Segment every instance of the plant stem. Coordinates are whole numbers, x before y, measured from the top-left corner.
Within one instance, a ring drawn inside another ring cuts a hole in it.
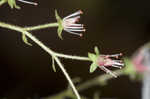
[[[80,91],[90,88],[91,86],[102,85],[104,84],[105,86],[105,82],[108,82],[106,81],[113,79],[117,79],[112,76],[108,74],[104,74],[102,75],[101,75],[90,80],[85,82],[86,83],[81,84],[77,86],[77,90]],[[112,71],[118,76],[124,75],[124,71],[122,68],[121,70],[118,70]]]
[[[58,57],[62,57],[63,58],[76,60],[87,61],[92,61],[87,57],[75,56],[63,54],[61,53],[56,53],[54,54]]]
[[[52,27],[58,27],[58,23],[50,23],[46,24],[34,26],[31,26],[23,28],[23,30],[28,31],[38,30],[47,28]]]
[[[1,0],[0,2],[0,6],[2,6],[5,2],[6,4],[6,0]]]
[[[101,85],[105,84],[102,82],[106,82],[112,79],[117,79],[113,77],[112,76],[107,74],[103,74],[103,75],[98,76],[81,84],[77,85],[76,87],[78,91],[82,91],[87,89],[93,86]],[[74,95],[69,93],[68,92],[72,91],[69,89],[67,89],[59,93],[52,96],[50,96],[42,99],[61,99],[62,97]],[[122,69],[120,70],[116,70],[112,72],[114,72],[118,75],[117,76],[125,75],[124,70]]]
[[[54,57],[55,60],[60,68],[64,74],[69,83],[72,88],[74,92],[77,97],[77,99],[80,99],[80,96],[71,79],[65,69],[60,61],[57,56],[56,56],[54,51],[53,51],[45,45],[30,33],[24,30],[24,28],[17,26],[8,24],[1,22],[0,23],[0,27],[1,27],[13,30],[23,33],[32,40],[44,50],[53,57]],[[40,28],[35,28],[38,29],[42,29]],[[37,26],[39,27],[42,25]]]
[[[150,71],[146,71],[145,73],[144,71],[143,78],[142,91],[142,99],[150,99]]]

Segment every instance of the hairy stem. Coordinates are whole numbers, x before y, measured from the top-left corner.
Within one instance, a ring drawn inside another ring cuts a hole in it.
[[[82,91],[94,86],[101,85],[105,84],[102,82],[106,82],[112,79],[114,79],[114,77],[111,77],[113,76],[107,74],[103,74],[103,75],[98,76],[94,78],[83,83],[76,86],[78,91]],[[42,99],[61,99],[63,97],[68,96],[73,97],[73,94],[71,94],[71,90],[69,89],[67,89],[59,93],[52,96],[46,97]],[[116,70],[112,72],[114,72],[118,75],[117,76],[125,75],[124,70],[122,69],[120,70]]]
[[[62,57],[63,58],[76,60],[87,61],[91,61],[88,57],[84,57],[78,56],[68,55],[59,53],[55,53],[56,56],[58,57]]]
[[[58,23],[50,23],[46,24],[34,26],[31,26],[23,28],[23,30],[28,31],[38,30],[47,28],[52,27],[58,27]]]
[[[85,82],[86,83],[81,84],[77,86],[78,91],[86,90],[87,89],[93,86],[100,85],[102,85],[106,82],[112,79],[114,79],[114,77],[108,74],[105,74],[101,75],[90,80]],[[124,73],[123,69],[119,70],[116,70],[114,71],[117,76],[118,76],[124,75]]]
[[[145,71],[147,72],[144,72],[143,76],[143,80],[142,91],[142,99],[150,99],[150,72],[149,71]]]
[[[45,45],[30,33],[25,30],[24,28],[17,26],[8,24],[1,22],[0,23],[0,27],[7,28],[8,29],[17,31],[23,33],[37,44],[44,50],[53,57],[54,57],[55,60],[62,71],[67,79],[74,92],[77,97],[77,99],[80,99],[80,96],[71,79],[65,69],[60,61],[57,56],[56,56],[54,51],[53,51]],[[41,29],[41,28],[37,28],[33,30],[40,29]]]

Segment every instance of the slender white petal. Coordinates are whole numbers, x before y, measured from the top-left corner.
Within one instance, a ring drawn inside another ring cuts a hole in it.
[[[79,15],[83,12],[80,10],[76,12],[65,17],[64,19],[65,19],[75,16]]]
[[[123,66],[125,64],[116,62],[115,61],[114,65],[118,65]]]
[[[76,17],[65,19],[64,20],[64,21],[73,22],[73,23],[77,21],[80,17],[81,16],[76,16]]]
[[[114,65],[111,66],[113,67],[120,68],[121,70],[122,67]]]
[[[101,69],[107,73],[111,75],[116,78],[118,77],[112,72],[108,69],[103,66],[99,66],[100,68]]]
[[[84,27],[80,26],[82,27],[79,27],[75,26],[77,27],[69,26],[71,27],[67,27],[67,29],[71,29],[69,28],[74,29],[84,29]]]
[[[24,3],[35,5],[39,5],[37,3],[33,2],[26,1],[22,0],[17,0]]]
[[[70,26],[83,26],[83,24],[70,24]]]
[[[85,29],[77,29],[79,30],[75,29],[69,29],[70,31],[81,32],[85,31]],[[66,29],[68,30],[67,27]]]
[[[64,30],[66,31],[72,34],[73,34],[77,35],[82,36],[82,34],[70,31],[71,30]]]

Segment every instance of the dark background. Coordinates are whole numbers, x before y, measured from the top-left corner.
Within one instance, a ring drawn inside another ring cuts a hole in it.
[[[82,38],[72,35],[64,31],[63,36],[64,40],[59,39],[56,32],[58,30],[55,28],[51,28],[32,32],[35,36],[41,40],[45,44],[52,49],[58,52],[76,55],[87,56],[87,52],[92,52],[94,47],[95,46],[99,46],[101,53],[107,54],[118,53],[122,52],[126,56],[131,56],[134,51],[139,47],[150,40],[150,28],[149,30],[150,24],[150,0],[41,0],[33,1],[38,2],[39,6],[34,6],[17,2],[17,4],[23,9],[19,10],[15,9],[11,10],[7,4],[0,7],[0,21],[1,21],[21,26],[29,26],[43,24],[52,22],[56,22],[54,11],[56,8],[60,16],[63,17],[76,11],[80,9],[85,13],[82,15],[81,22],[85,24],[87,30]],[[0,92],[0,97],[6,97],[9,99],[27,99],[27,97],[45,97],[60,92],[65,89],[68,85],[67,81],[60,69],[57,66],[57,71],[58,72],[54,73],[51,66],[51,57],[45,52],[37,45],[29,39],[29,41],[34,45],[31,47],[23,43],[21,38],[21,34],[15,31],[0,28]],[[119,99],[141,99],[141,82],[132,82],[125,76],[118,78],[110,81],[107,86],[102,87],[98,88],[94,87],[85,92],[80,93],[82,94],[91,97],[92,97],[95,91],[100,90],[101,97]],[[101,74],[103,71],[98,70],[92,74],[88,74],[90,62],[75,61],[62,59],[63,64],[72,78],[77,77],[81,77],[83,81],[85,81]]]

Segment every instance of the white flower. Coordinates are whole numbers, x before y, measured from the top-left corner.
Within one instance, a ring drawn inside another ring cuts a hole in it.
[[[37,3],[28,1],[22,0],[17,0],[24,3],[35,5],[39,5]]]
[[[82,36],[82,34],[78,32],[85,32],[85,30],[83,26],[83,24],[81,24],[75,23],[79,21],[80,15],[81,14],[82,14],[84,13],[80,10],[78,11],[63,18],[62,23],[63,29],[68,32],[72,34],[73,34],[77,35]]]

